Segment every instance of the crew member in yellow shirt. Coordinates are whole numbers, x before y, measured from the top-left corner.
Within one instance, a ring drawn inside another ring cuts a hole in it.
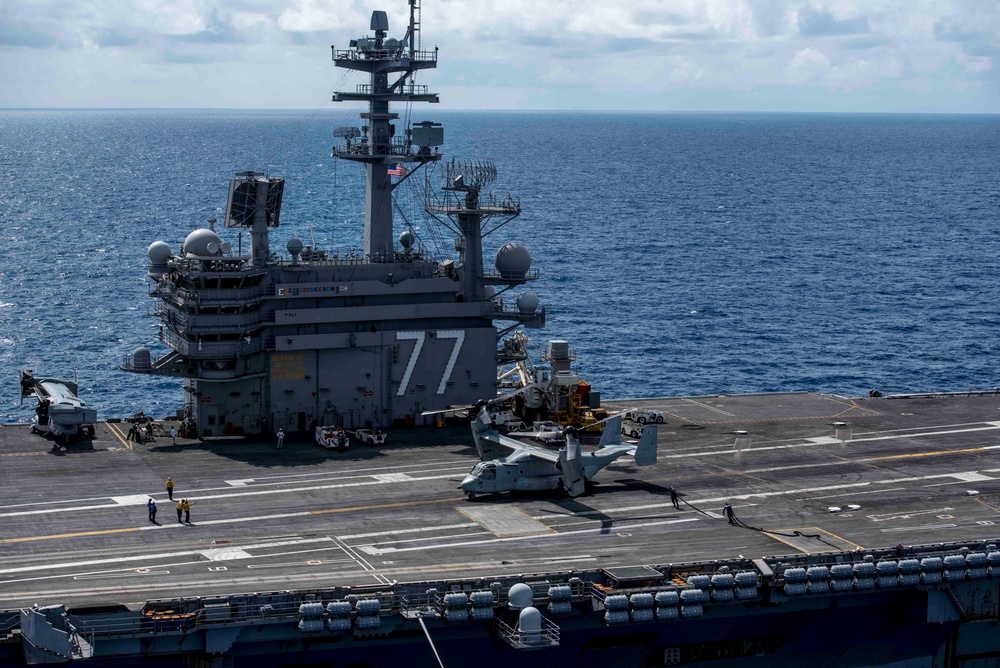
[[[190,523],[190,512],[191,506],[195,504],[195,502],[192,502],[187,499],[183,499],[182,504],[185,516],[183,521],[186,523]]]

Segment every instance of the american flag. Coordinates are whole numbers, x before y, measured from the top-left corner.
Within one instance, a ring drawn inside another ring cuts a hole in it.
[[[387,175],[392,176],[401,177],[407,175],[407,168],[400,164],[390,163],[388,167]]]

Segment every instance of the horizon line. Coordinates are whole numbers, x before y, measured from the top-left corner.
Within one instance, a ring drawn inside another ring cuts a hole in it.
[[[969,111],[867,111],[855,110],[851,111],[839,110],[715,110],[711,109],[697,110],[662,109],[657,110],[643,109],[516,109],[504,108],[490,109],[468,108],[448,108],[439,110],[445,112],[482,113],[501,113],[524,114],[532,113],[597,114],[790,114],[815,115],[884,115],[969,116],[982,116],[987,117],[1000,116],[1000,113]],[[339,112],[335,107],[320,110],[301,107],[149,107],[55,106],[0,106],[0,112],[21,111],[196,111],[292,112],[321,113],[327,111]]]

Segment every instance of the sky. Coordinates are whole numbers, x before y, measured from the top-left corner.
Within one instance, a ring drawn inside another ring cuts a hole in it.
[[[1000,113],[1000,0],[522,0],[421,0],[422,48],[439,48],[438,69],[421,72],[416,82],[440,94],[442,109]],[[350,39],[367,36],[372,9],[387,10],[391,37],[404,36],[409,12],[407,0],[0,0],[0,108],[324,108],[333,90],[352,90],[363,80],[332,65],[330,45],[346,48]]]

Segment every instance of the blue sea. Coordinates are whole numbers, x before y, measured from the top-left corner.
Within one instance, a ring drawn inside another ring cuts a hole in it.
[[[548,310],[548,327],[528,332],[537,353],[548,339],[568,339],[578,358],[576,369],[607,398],[811,390],[848,395],[989,389],[1000,386],[1000,191],[1000,116],[447,112],[421,108],[411,118],[444,122],[448,157],[493,161],[500,172],[492,191],[521,197],[522,216],[485,238],[487,259],[508,240],[525,243],[542,278],[530,286]],[[124,355],[143,344],[164,355],[145,275],[147,245],[158,239],[177,250],[189,231],[224,213],[228,180],[236,171],[259,170],[287,178],[281,228],[273,235],[272,248],[282,249],[292,235],[336,253],[362,245],[362,169],[329,158],[334,127],[356,124],[357,107],[307,111],[146,111],[0,110],[0,422],[27,421],[31,405],[19,405],[17,371],[29,367],[39,375],[79,379],[82,396],[106,418],[144,411],[161,417],[181,407],[181,381],[122,373],[117,369]],[[410,221],[427,249],[443,259],[454,255],[452,236],[423,214],[423,174],[398,189],[397,233]],[[427,177],[436,188],[443,182],[436,172]]]

